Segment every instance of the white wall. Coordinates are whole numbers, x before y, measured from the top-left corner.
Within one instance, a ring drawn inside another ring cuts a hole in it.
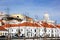
[[[9,32],[13,33],[17,33],[19,28],[21,33],[20,36],[25,35],[25,37],[32,37],[36,36],[41,37],[39,36],[44,37],[46,35],[48,35],[48,37],[52,37],[53,34],[53,37],[60,37],[60,29],[58,28],[46,28],[46,32],[45,33],[45,28],[43,27],[38,28],[36,27],[32,27],[26,26],[28,27],[24,26],[26,27],[21,26],[23,27],[15,27],[9,28]],[[35,31],[36,29],[36,33]],[[12,30],[13,30],[13,31],[12,32]]]
[[[1,34],[0,35],[1,37],[2,35],[7,36],[8,35],[8,33],[7,35],[8,31],[0,31]]]

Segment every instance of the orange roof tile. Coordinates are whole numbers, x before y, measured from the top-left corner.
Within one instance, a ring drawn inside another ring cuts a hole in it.
[[[1,26],[3,27],[10,27],[10,24],[5,24],[3,25]]]
[[[0,31],[7,31],[4,27],[0,27]]]
[[[18,24],[18,26],[28,26],[35,27],[39,27],[41,26],[36,23],[25,22],[21,24]]]
[[[42,26],[47,28],[54,28],[54,26],[52,24],[49,24],[45,22],[42,22],[42,24],[38,25],[37,23],[24,22],[24,23],[20,23],[20,24],[5,24],[5,25],[3,25],[2,27],[6,27],[9,28],[9,27],[22,27],[22,26],[30,26],[30,27],[40,27]],[[40,25],[42,25],[40,26]]]
[[[59,28],[60,28],[60,24],[59,24],[57,25],[55,26]]]
[[[53,28],[55,27],[51,24],[45,23],[47,22],[42,22],[42,24],[40,24],[44,27],[49,28]]]
[[[6,24],[1,27],[4,27],[8,28],[11,27],[17,27],[19,25],[15,24]]]
[[[39,27],[41,26],[36,23],[24,22],[25,23],[15,24],[6,24],[1,27],[8,27],[6,28],[13,27],[17,27],[26,26],[35,27]]]

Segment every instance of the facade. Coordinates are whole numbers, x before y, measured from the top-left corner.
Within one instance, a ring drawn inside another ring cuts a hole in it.
[[[48,24],[47,23],[42,23],[42,24],[38,25],[38,23],[30,23],[30,22],[24,22],[17,25],[17,24],[10,24],[7,26],[4,27],[8,29],[10,34],[11,33],[11,36],[15,36],[18,33],[18,30],[20,30],[20,36],[25,36],[25,37],[45,37],[46,36],[46,37],[60,37],[60,33],[59,33],[60,31],[59,32],[60,28],[58,28],[57,26],[56,27],[54,27],[54,25]],[[9,25],[10,25],[10,26]],[[41,26],[40,26],[41,25]],[[9,26],[9,27],[8,27]],[[56,27],[57,27],[57,28]]]
[[[0,36],[7,36],[8,34],[8,32],[5,28],[1,27],[0,28]]]
[[[20,18],[10,20],[0,20],[0,36],[10,34],[12,36],[16,36],[16,34],[20,34],[18,36],[24,37],[22,36],[29,37],[60,37],[60,25],[55,24],[55,21],[51,20],[50,21],[49,14],[46,13],[44,16],[44,19],[40,21],[38,21],[38,22],[33,20],[33,19],[26,16],[18,15],[13,15],[9,17],[15,18],[17,17],[18,16]],[[20,19],[24,18],[22,19],[26,18],[27,20],[18,21],[18,19],[22,18]],[[22,17],[20,17],[20,16],[21,16]],[[2,18],[3,18],[3,17],[2,16]],[[15,16],[16,16],[16,17],[15,17]]]

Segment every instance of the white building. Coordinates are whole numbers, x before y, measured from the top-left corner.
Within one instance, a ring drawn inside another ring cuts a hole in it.
[[[51,24],[51,23],[55,24],[55,21],[51,20],[50,19],[50,15],[46,12],[43,17],[43,21],[44,21]]]
[[[60,37],[59,31],[60,33],[59,29],[60,30],[59,28],[58,30],[53,26],[55,25],[44,23],[40,24],[40,25],[37,23],[24,22],[23,23],[17,24],[10,24],[6,26],[5,24],[5,28],[9,30],[9,33],[11,33],[11,36],[16,36],[14,35],[18,33],[18,30],[20,30],[20,36],[31,37],[36,37],[34,36],[41,37],[46,37],[44,36],[51,37]]]
[[[1,27],[0,28],[0,36],[7,36],[8,34],[8,32],[5,28]]]
[[[46,37],[44,36],[49,37],[60,37],[60,26],[55,25],[55,21],[50,20],[49,15],[48,13],[44,14],[44,20],[37,22],[36,22],[31,19],[27,19],[31,21],[27,21],[25,20],[21,22],[20,22],[16,20],[11,20],[7,21],[5,20],[1,20],[0,23],[1,28],[3,27],[9,31],[4,30],[4,31],[1,29],[0,30],[2,33],[3,34],[5,35],[5,33],[10,33],[11,36],[14,36],[19,33],[18,32],[20,29],[20,35],[19,36],[32,37]],[[25,19],[24,18],[24,16],[21,16],[21,18]],[[4,23],[4,25],[1,24]],[[20,17],[20,15],[18,16]],[[16,15],[15,14],[15,16],[16,16]],[[13,17],[14,17],[14,16],[13,15]]]

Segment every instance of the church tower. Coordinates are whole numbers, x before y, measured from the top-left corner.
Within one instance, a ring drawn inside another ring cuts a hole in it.
[[[48,21],[50,18],[49,19],[49,14],[46,12],[43,17],[44,19],[44,21]]]
[[[48,13],[49,12],[45,12],[44,16],[43,17],[43,21],[48,22],[46,23],[51,23],[55,24],[55,21],[51,20],[50,21],[50,17]]]

